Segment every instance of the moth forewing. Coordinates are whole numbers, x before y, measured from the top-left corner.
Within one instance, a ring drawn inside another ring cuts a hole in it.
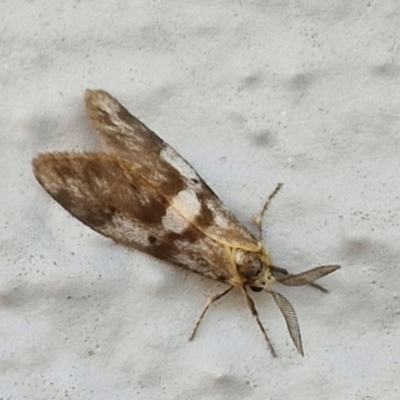
[[[33,161],[33,170],[38,181],[52,197],[74,216],[96,231],[118,242],[132,247],[160,259],[188,269],[229,285],[223,292],[210,298],[196,322],[191,338],[193,337],[204,315],[212,303],[223,297],[234,287],[239,287],[245,295],[247,303],[271,350],[272,354],[276,354],[258,315],[254,302],[246,291],[249,286],[253,291],[266,290],[273,296],[286,321],[292,339],[299,352],[303,354],[299,328],[293,308],[287,299],[271,289],[275,280],[288,286],[311,285],[318,286],[314,280],[336,270],[338,266],[321,267],[301,274],[293,275],[278,267],[273,267],[270,257],[261,244],[261,232],[257,240],[226,207],[187,161],[130,113],[114,98],[104,90],[86,90],[85,101],[88,118],[108,152],[68,153],[47,153],[37,156]],[[272,196],[280,189],[281,183],[264,204],[257,220],[259,224]]]
[[[165,197],[172,206],[203,233],[224,245],[245,248],[251,251],[257,251],[259,247],[258,242],[236,217],[222,202],[209,187],[190,164],[171,147],[124,108],[113,96],[102,90],[87,90],[85,96],[85,104],[88,117],[90,122],[108,151],[129,161],[137,174],[146,177],[147,182],[158,190],[161,196]]]

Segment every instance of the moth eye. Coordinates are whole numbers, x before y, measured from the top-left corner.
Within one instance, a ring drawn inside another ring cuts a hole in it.
[[[193,178],[192,177],[191,182],[195,184],[199,184],[199,180],[195,178]]]
[[[263,290],[263,288],[259,287],[257,287],[251,286],[250,289],[255,292],[259,292]]]

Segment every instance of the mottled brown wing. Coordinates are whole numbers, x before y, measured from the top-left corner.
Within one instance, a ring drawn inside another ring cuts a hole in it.
[[[236,270],[232,264],[227,247],[213,240],[198,229],[170,204],[159,188],[152,187],[128,162],[113,155],[98,153],[75,154],[71,153],[46,153],[39,156],[33,160],[34,174],[40,183],[52,197],[74,216],[93,229],[106,236],[163,260],[185,267],[209,277],[236,285],[240,284]]]
[[[149,184],[170,203],[175,205],[182,215],[208,236],[226,245],[242,248],[251,251],[256,251],[260,250],[260,244],[242,224],[223,204],[220,200],[191,166],[173,149],[131,114],[114,98],[104,90],[86,90],[85,101],[88,117],[103,143],[109,151],[129,161],[136,175],[144,176]]]

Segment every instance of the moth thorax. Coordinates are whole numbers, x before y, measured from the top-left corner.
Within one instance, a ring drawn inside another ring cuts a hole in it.
[[[244,283],[242,284],[252,287],[260,287],[260,290],[269,287],[273,280],[269,266],[270,266],[271,262],[267,254],[266,254],[262,248],[259,252],[251,252],[241,249],[235,249],[233,255],[237,270]]]

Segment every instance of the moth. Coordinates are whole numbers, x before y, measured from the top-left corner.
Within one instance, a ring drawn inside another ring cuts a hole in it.
[[[271,295],[285,319],[289,333],[298,352],[304,355],[298,321],[293,306],[283,295],[272,289],[275,283],[291,286],[309,285],[321,290],[326,290],[313,281],[339,269],[338,265],[321,266],[298,274],[291,274],[285,269],[274,266],[269,255],[262,245],[261,228],[262,217],[272,198],[280,188],[280,183],[264,204],[256,219],[258,234],[252,234],[221,201],[188,162],[153,132],[125,109],[117,100],[104,90],[87,90],[85,96],[86,111],[90,122],[107,151],[78,153],[64,152],[51,152],[38,155],[32,162],[35,178],[53,198],[75,217],[96,231],[107,237],[157,258],[188,269],[207,277],[226,284],[227,288],[209,299],[197,320],[190,338],[193,339],[201,321],[212,303],[222,298],[234,288],[239,288],[266,341],[273,356],[277,355],[260,319],[253,300],[247,289],[257,292],[264,290]]]

